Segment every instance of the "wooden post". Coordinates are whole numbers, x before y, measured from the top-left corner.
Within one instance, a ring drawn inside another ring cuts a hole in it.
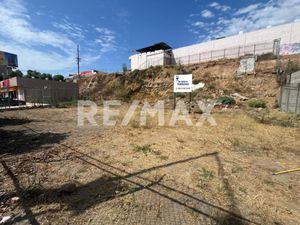
[[[175,110],[176,106],[176,93],[174,91],[173,96],[173,101],[174,99],[173,104],[173,110]]]
[[[192,92],[189,92],[189,113],[191,113],[191,109],[192,97]]]

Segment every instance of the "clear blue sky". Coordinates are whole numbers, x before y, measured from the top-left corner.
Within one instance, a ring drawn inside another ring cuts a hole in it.
[[[300,0],[240,1],[229,0],[225,1],[185,0],[126,0],[87,0],[83,1],[75,0],[71,1],[53,0],[0,0],[0,50],[7,51],[18,54],[20,68],[23,72],[29,69],[35,69],[42,72],[61,73],[65,75],[76,72],[75,60],[77,43],[81,45],[82,70],[95,69],[106,71],[120,71],[123,63],[130,65],[128,57],[134,53],[131,51],[157,42],[164,41],[168,43],[174,48],[209,40],[219,36],[227,36],[258,29],[294,21],[300,18]]]

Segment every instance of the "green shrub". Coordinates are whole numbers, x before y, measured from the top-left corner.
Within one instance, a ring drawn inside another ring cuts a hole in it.
[[[191,82],[195,85],[201,82],[201,80],[199,79],[195,79]]]
[[[265,102],[262,100],[254,99],[250,99],[248,102],[248,106],[254,108],[266,108],[266,102]]]
[[[134,152],[141,152],[145,154],[146,155],[154,150],[152,149],[151,144],[144,144],[146,145],[138,146],[140,145],[135,145],[133,149]]]
[[[220,97],[217,101],[217,103],[219,103],[227,105],[231,105],[236,103],[234,99],[232,97],[224,96],[225,97]]]
[[[215,89],[216,87],[216,83],[209,83],[207,86],[208,89]]]
[[[176,93],[176,97],[181,98],[185,98],[186,96],[186,94],[182,93]]]

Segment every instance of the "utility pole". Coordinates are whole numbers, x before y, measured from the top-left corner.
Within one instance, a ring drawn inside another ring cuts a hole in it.
[[[77,45],[77,55],[76,59],[77,63],[77,73],[79,79],[80,69],[80,61],[81,59],[80,58],[79,45]]]

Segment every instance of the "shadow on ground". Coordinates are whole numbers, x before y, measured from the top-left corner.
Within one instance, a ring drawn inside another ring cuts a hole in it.
[[[0,151],[0,155],[5,153],[12,154],[21,154],[30,152],[40,150],[42,146],[47,147],[47,145],[52,145],[60,142],[66,138],[66,134],[56,133],[52,133],[48,132],[36,134],[35,133],[27,132],[27,130],[20,130],[16,131],[10,130],[6,130],[0,129],[0,144],[1,148]]]
[[[0,127],[11,126],[15,126],[27,124],[33,122],[37,122],[26,118],[0,118]]]
[[[106,172],[109,176],[103,176],[91,182],[84,184],[69,183],[56,188],[36,188],[28,190],[17,190],[17,195],[19,195],[24,203],[24,207],[29,209],[38,205],[43,205],[47,204],[58,203],[66,210],[71,211],[75,214],[79,214],[94,206],[114,199],[123,196],[142,190],[146,190],[142,198],[148,199],[151,195],[155,200],[158,195],[160,199],[164,199],[177,206],[173,206],[170,208],[177,207],[184,208],[191,211],[200,218],[206,218],[206,221],[212,221],[206,224],[217,224],[222,225],[233,224],[237,225],[254,224],[258,224],[243,217],[237,207],[233,197],[233,191],[229,185],[228,181],[224,180],[228,196],[231,201],[232,205],[229,210],[224,209],[205,200],[186,187],[181,187],[176,184],[172,185],[161,182],[163,177],[154,181],[140,175],[157,169],[187,162],[204,157],[211,156],[215,156],[220,168],[220,174],[223,178],[223,171],[217,151],[215,152],[177,161],[138,171],[132,173],[128,173],[123,170],[96,159],[92,162],[78,156],[78,158],[91,165]],[[6,169],[11,178],[14,182],[15,186],[19,186],[17,178],[8,167],[4,161],[1,165]],[[13,221],[24,220],[24,218],[17,218]],[[33,214],[27,213],[31,218],[35,218]],[[174,213],[182,212],[178,208]],[[144,210],[147,215],[147,210],[141,209],[143,213]],[[12,196],[11,192],[8,196]],[[91,159],[91,156],[86,156]]]

